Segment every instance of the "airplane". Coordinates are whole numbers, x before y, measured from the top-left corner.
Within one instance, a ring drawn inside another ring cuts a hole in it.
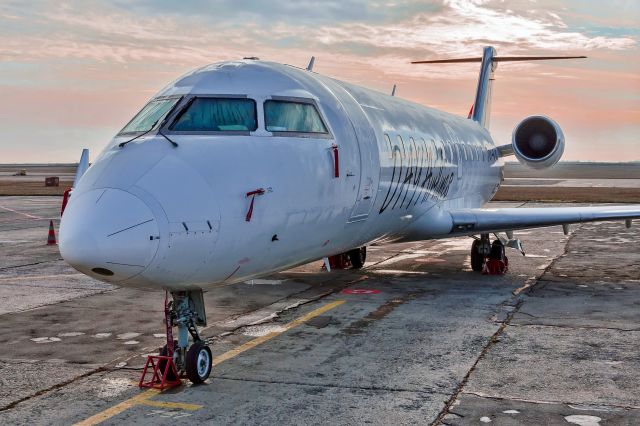
[[[474,271],[481,271],[493,249],[522,248],[512,231],[561,224],[567,232],[570,223],[618,219],[630,226],[632,219],[640,218],[640,205],[593,207],[510,208],[482,208],[494,196],[503,179],[504,158],[513,155],[523,164],[540,170],[555,165],[563,154],[565,139],[559,124],[543,115],[527,117],[514,128],[511,144],[495,145],[488,130],[492,86],[496,67],[500,61],[575,58],[571,57],[499,57],[493,47],[485,47],[482,57],[420,62],[481,62],[474,104],[468,117],[454,115],[316,73],[313,69],[314,57],[306,69],[252,58],[211,64],[188,73],[159,91],[111,141],[90,166],[85,153],[59,229],[59,248],[64,261],[88,276],[123,287],[163,290],[173,297],[167,308],[167,344],[161,353],[172,356],[178,371],[197,384],[209,378],[212,362],[211,351],[197,329],[207,323],[202,292],[262,276],[345,252],[357,268],[365,262],[366,244],[446,238],[458,236],[474,237],[470,259]],[[173,343],[172,328],[177,327],[177,343]]]

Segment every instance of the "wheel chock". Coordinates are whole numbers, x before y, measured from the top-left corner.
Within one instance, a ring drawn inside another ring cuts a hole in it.
[[[167,389],[181,385],[181,383],[173,357],[157,355],[149,355],[146,362],[139,384],[139,388],[151,388],[161,390]],[[174,373],[171,378],[168,377],[170,372]],[[147,381],[148,374],[150,376]]]
[[[504,275],[508,270],[508,262],[505,257],[505,260],[495,259],[488,259],[485,263],[481,274],[488,275]]]

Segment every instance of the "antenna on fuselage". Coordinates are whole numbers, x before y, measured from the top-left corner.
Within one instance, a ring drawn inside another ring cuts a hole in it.
[[[312,56],[306,68],[307,71],[312,71],[315,61],[315,56]]]
[[[395,96],[397,86],[398,85],[394,84],[392,89],[391,96]]]

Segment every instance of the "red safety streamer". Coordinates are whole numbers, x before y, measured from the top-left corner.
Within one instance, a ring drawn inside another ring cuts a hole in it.
[[[334,143],[331,148],[333,150],[334,162],[334,177],[337,178],[339,177],[339,157],[338,146]]]
[[[246,197],[252,197],[251,200],[248,212],[247,213],[245,219],[248,222],[250,222],[252,217],[254,206],[255,196],[258,195],[263,195],[265,192],[265,190],[261,188],[246,193]]]
[[[67,205],[72,189],[72,188],[68,187],[64,192],[62,204],[61,209],[61,216],[62,216]]]

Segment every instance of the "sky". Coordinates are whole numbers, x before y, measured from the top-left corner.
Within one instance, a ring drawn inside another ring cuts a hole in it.
[[[640,0],[506,0],[385,1],[381,0],[269,0],[234,0],[48,1],[0,0],[0,163],[29,162],[77,162],[83,147],[91,150],[93,158],[131,117],[161,88],[189,70],[214,62],[251,56],[305,67],[311,55],[316,57],[314,71],[385,92],[397,84],[397,96],[466,117],[473,100],[479,64],[411,65],[409,61],[481,55],[483,46],[492,45],[500,55],[587,55],[588,59],[532,63],[500,64],[495,75],[490,131],[497,145],[510,143],[513,126],[530,114],[547,114],[560,124],[567,140],[563,160],[596,161],[639,161],[640,153]]]

